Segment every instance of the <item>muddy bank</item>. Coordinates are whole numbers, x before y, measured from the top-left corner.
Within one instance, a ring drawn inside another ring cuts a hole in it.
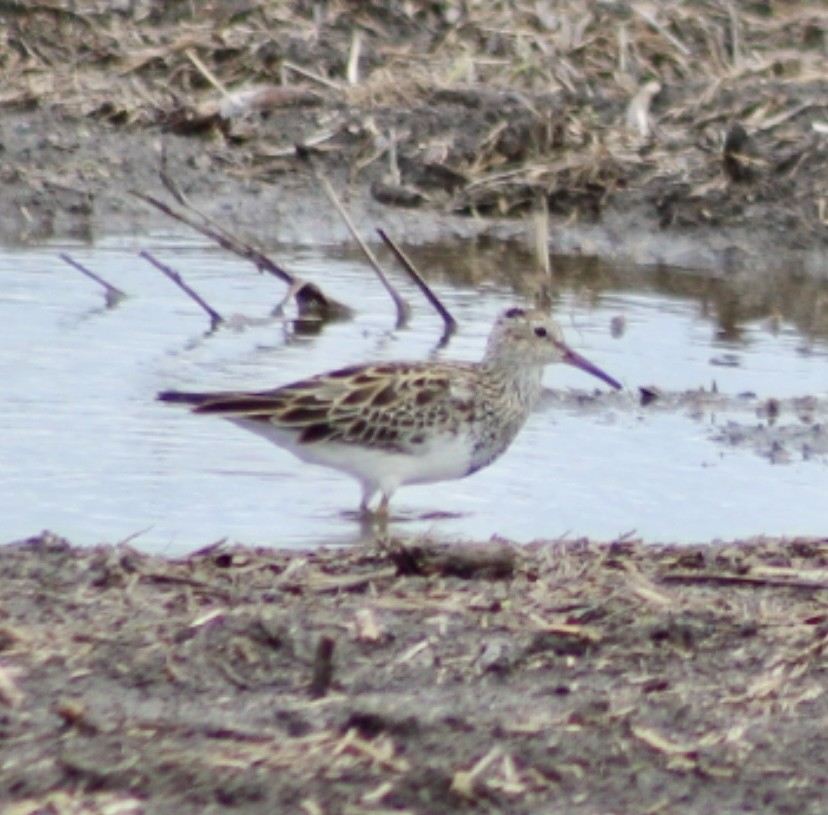
[[[131,191],[164,194],[158,177],[164,152],[177,182],[202,211],[219,219],[232,230],[249,237],[272,249],[280,243],[331,244],[352,242],[349,231],[322,192],[313,167],[299,158],[274,179],[239,178],[209,144],[154,129],[120,129],[38,111],[29,113],[11,112],[0,125],[0,142],[3,146],[4,195],[0,201],[0,239],[11,245],[65,238],[93,241],[112,234],[143,234],[182,228],[133,197]],[[603,207],[599,217],[585,217],[576,210],[548,216],[548,243],[551,253],[594,256],[619,265],[676,266],[712,274],[741,287],[785,274],[825,282],[828,259],[822,231],[815,233],[798,220],[780,229],[772,207],[746,214],[732,222],[665,227],[658,219],[652,190],[619,191]],[[380,226],[399,241],[410,244],[450,240],[508,240],[531,248],[535,229],[530,215],[465,214],[423,201],[415,207],[401,207],[379,201],[372,195],[370,177],[353,182],[341,156],[316,162],[324,168],[367,241],[378,244],[375,229]],[[42,138],[44,131],[50,134],[47,145]]]
[[[0,748],[5,812],[58,812],[384,812],[437,813],[468,809],[483,812],[821,813],[825,809],[828,768],[824,746],[827,547],[825,540],[752,541],[677,548],[626,541],[600,545],[577,539],[516,548],[503,541],[449,550],[387,540],[365,549],[302,553],[219,546],[176,560],[147,556],[125,545],[76,548],[51,534],[0,547],[0,576],[3,585],[0,692],[3,738]]]
[[[420,241],[451,235],[525,235],[531,210],[548,210],[552,251],[579,252],[646,263],[669,263],[725,272],[787,271],[825,276],[826,94],[817,79],[827,70],[822,5],[752,4],[725,14],[718,3],[678,3],[657,11],[602,4],[560,3],[552,14],[536,7],[490,8],[490,4],[249,4],[243,9],[216,0],[193,11],[151,1],[114,7],[91,2],[52,7],[11,4],[6,10],[9,52],[0,69],[4,81],[0,221],[5,241],[147,229],[159,222],[127,193],[133,187],[156,192],[163,147],[167,170],[195,202],[262,240],[338,241],[350,238],[320,190],[313,171],[328,173],[367,233],[381,223],[401,240]]]

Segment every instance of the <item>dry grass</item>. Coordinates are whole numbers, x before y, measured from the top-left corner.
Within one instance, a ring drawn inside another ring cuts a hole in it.
[[[128,13],[113,13],[109,2],[82,2],[6,3],[0,105],[57,107],[69,114],[124,124],[163,125],[184,132],[206,132],[243,143],[249,163],[270,167],[271,158],[290,154],[297,138],[293,133],[281,146],[250,117],[302,105],[326,105],[314,132],[303,132],[302,141],[318,144],[356,137],[363,145],[355,166],[390,149],[429,166],[441,166],[468,181],[447,203],[454,209],[510,211],[530,206],[544,193],[554,210],[578,205],[585,215],[599,210],[618,188],[660,177],[683,178],[689,198],[717,196],[725,185],[721,170],[722,131],[736,121],[758,142],[753,165],[782,175],[800,172],[816,162],[826,100],[820,84],[828,69],[824,30],[828,15],[821,2],[744,4],[689,0],[664,4],[553,3],[353,4],[342,0],[321,6],[308,2],[199,3],[197,16],[187,4],[136,3]],[[502,111],[476,138],[435,124],[427,130],[383,116],[391,109],[425,110],[449,104],[468,110]],[[824,217],[824,200],[814,187],[812,212],[815,222]],[[682,218],[671,209],[663,217],[668,221]]]

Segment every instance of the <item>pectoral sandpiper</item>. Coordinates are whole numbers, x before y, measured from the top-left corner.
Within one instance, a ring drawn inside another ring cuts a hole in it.
[[[192,405],[195,413],[218,415],[262,436],[295,454],[301,460],[339,470],[357,479],[362,487],[361,511],[369,513],[369,503],[378,491],[382,493],[377,513],[387,514],[389,500],[397,487],[465,477],[492,463],[507,449],[524,424],[541,395],[543,367],[561,362],[580,368],[619,390],[622,385],[565,344],[559,327],[545,312],[511,307],[496,320],[481,362],[389,362],[352,366],[266,391],[194,393],[171,390],[158,393],[159,400]]]

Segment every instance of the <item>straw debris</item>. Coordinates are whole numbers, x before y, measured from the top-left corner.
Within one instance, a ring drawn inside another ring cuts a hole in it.
[[[4,618],[0,697],[5,719],[0,765],[7,810],[20,812],[190,811],[218,802],[244,814],[300,806],[304,812],[443,812],[472,804],[486,812],[532,813],[552,807],[584,812],[649,811],[692,799],[700,811],[744,811],[761,799],[763,812],[817,812],[827,768],[820,744],[828,701],[823,682],[828,644],[826,588],[828,541],[820,539],[756,540],[691,547],[645,545],[631,538],[602,545],[579,539],[511,548],[511,571],[460,574],[431,566],[412,573],[394,553],[410,544],[402,540],[352,549],[293,552],[222,544],[173,560],[141,553],[126,545],[79,548],[46,533],[0,548]],[[419,562],[442,562],[451,548],[419,542]]]
[[[821,3],[745,4],[682,0],[668,4],[575,2],[494,4],[477,0],[436,4],[271,2],[179,4],[148,2],[114,5],[91,0],[5,4],[4,56],[0,61],[0,103],[7,108],[48,110],[57,115],[128,129],[197,139],[200,168],[265,183],[307,170],[301,157],[313,152],[336,181],[372,186],[385,204],[479,214],[529,214],[543,198],[551,216],[590,221],[613,209],[643,205],[663,228],[738,224],[748,215],[780,223],[779,201],[802,235],[823,239],[826,150],[824,77],[828,69],[824,37],[826,13]],[[70,173],[84,188],[99,190],[107,171],[94,163]],[[59,175],[34,172],[28,183],[57,183]],[[735,149],[730,134],[743,132],[750,153]]]

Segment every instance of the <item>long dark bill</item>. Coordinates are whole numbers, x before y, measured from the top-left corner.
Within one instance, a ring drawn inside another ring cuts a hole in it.
[[[578,368],[600,379],[612,387],[618,390],[623,389],[621,384],[598,367],[563,343],[560,346],[563,353],[563,361],[568,364]]]

